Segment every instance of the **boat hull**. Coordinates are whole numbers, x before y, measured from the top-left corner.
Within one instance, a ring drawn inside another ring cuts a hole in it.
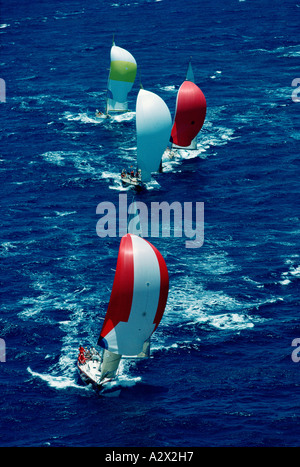
[[[101,373],[102,359],[99,353],[94,349],[91,357],[87,357],[84,362],[80,362],[78,358],[77,362],[77,366],[80,377],[84,384],[92,386],[95,390],[103,392],[112,392],[116,395],[120,394],[120,390],[115,388],[110,388],[108,384],[109,383],[115,380],[115,378],[105,378],[101,381]]]
[[[143,186],[143,182],[138,178],[133,176],[127,175],[123,176],[121,176],[122,184],[126,186],[130,185],[138,188],[142,188]]]

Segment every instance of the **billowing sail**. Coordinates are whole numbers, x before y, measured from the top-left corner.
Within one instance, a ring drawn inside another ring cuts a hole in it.
[[[141,358],[149,358],[150,356],[150,337],[144,342],[142,351],[138,354],[138,357]]]
[[[135,59],[128,51],[113,44],[111,51],[111,58],[110,71],[108,80],[107,103],[106,112],[124,112],[128,110],[127,96],[133,85],[136,76],[137,66]]]
[[[150,181],[152,172],[158,171],[163,154],[169,140],[172,126],[172,121],[170,112],[165,102],[157,95],[149,91],[141,89],[138,94],[136,106],[136,120],[137,142],[137,163],[138,167],[141,171],[141,178],[143,182]]]
[[[115,377],[117,372],[121,356],[114,353],[112,353],[107,350],[105,350],[103,355],[103,359],[101,367],[101,375],[100,377],[101,381],[106,378],[111,379]]]
[[[186,147],[190,146],[193,140],[197,135],[202,127],[206,116],[206,100],[204,95],[199,87],[191,81],[186,80],[180,87],[177,95],[176,106],[176,110],[174,124],[171,132],[171,136],[170,140],[175,146]]]
[[[161,254],[152,244],[137,235],[127,234],[121,239],[114,282],[106,315],[98,342],[100,346],[115,354],[130,356],[138,356],[141,352],[145,353],[145,343],[157,327],[162,317],[167,300],[169,283],[167,267]]]

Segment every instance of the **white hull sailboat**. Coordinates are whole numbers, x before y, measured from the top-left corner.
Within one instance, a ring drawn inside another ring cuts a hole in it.
[[[113,43],[110,54],[110,68],[107,89],[106,108],[104,113],[96,111],[96,117],[103,118],[128,112],[128,95],[134,83],[137,71],[137,64],[135,59],[131,53],[125,49],[117,46]]]
[[[143,186],[143,184],[140,176],[138,175],[132,175],[129,173],[125,171],[124,173],[124,170],[121,174],[121,178],[123,185],[130,185],[137,188],[142,188]]]
[[[99,352],[93,347],[87,348],[89,349],[84,349],[84,353],[80,353],[78,357],[77,365],[80,375],[80,376],[84,383],[91,384],[95,388],[99,389],[105,386],[112,378],[101,378],[101,371],[103,364],[103,351]]]
[[[131,165],[131,169],[128,171],[125,169],[122,170],[121,175],[121,180],[124,186],[130,185],[138,189],[142,188],[144,184],[142,183],[141,176],[141,171],[139,170],[134,171]]]
[[[137,98],[136,107],[136,123],[137,145],[137,170],[135,174],[126,171],[121,173],[121,179],[124,184],[130,184],[136,186],[140,186],[151,180],[151,173],[159,171],[160,166],[163,154],[166,146],[169,140],[172,127],[172,119],[169,109],[163,99],[154,93],[140,88]]]
[[[167,267],[161,253],[149,242],[135,234],[127,234],[121,239],[114,282],[108,307],[98,341],[99,351],[93,348],[86,350],[81,346],[77,363],[80,376],[83,381],[102,391],[111,381],[116,381],[119,364],[122,357],[143,358],[150,356],[150,337],[157,327],[163,315],[167,300],[169,284]]]

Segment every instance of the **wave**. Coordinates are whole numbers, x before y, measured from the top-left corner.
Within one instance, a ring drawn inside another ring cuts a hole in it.
[[[284,57],[299,57],[300,55],[300,46],[298,45],[294,46],[279,47],[273,51],[273,52],[283,56]]]
[[[131,191],[133,188],[130,186],[126,186],[122,184],[120,173],[121,175],[121,171],[117,173],[115,172],[105,172],[107,171],[103,172],[102,173],[101,177],[109,183],[109,189],[119,191]],[[146,183],[145,186],[147,190],[152,190],[157,189],[161,186],[160,185],[155,179],[150,180],[152,181]]]
[[[44,160],[52,164],[60,166],[65,165],[65,158],[66,152],[62,151],[50,151],[45,153],[44,152],[41,156],[45,159]]]
[[[56,216],[61,217],[69,216],[70,215],[75,214],[78,212],[76,211],[66,211],[58,212],[60,211],[55,211]]]
[[[63,11],[57,10],[54,15],[53,18],[56,20],[60,20],[69,19],[69,17],[80,15],[80,16],[85,13],[85,8],[82,7],[80,10],[72,11],[68,11],[67,13]]]
[[[111,6],[112,7],[116,8],[121,7],[126,7],[137,6],[140,4],[137,2],[133,2],[129,3],[112,3]]]
[[[12,256],[16,254],[17,246],[12,242],[2,242],[4,243],[0,244],[0,256],[4,256],[4,257],[8,256]]]
[[[87,113],[74,113],[67,111],[68,112],[64,112],[64,118],[68,120],[69,121],[78,121],[86,124],[90,123],[95,124],[99,124],[103,123],[106,119],[105,115],[104,115],[100,117],[92,116]]]
[[[163,172],[172,172],[176,166],[180,166],[182,160],[187,160],[195,158],[201,156],[206,150],[198,146],[196,150],[180,149],[176,148],[173,149],[167,148],[163,154],[162,158],[163,166]],[[178,169],[177,172],[181,172]]]
[[[286,264],[289,265],[289,269],[281,274],[281,279],[279,282],[280,284],[285,286],[288,285],[292,282],[300,278],[300,267],[298,257],[300,256],[295,254],[291,259],[286,259]]]
[[[177,91],[175,85],[168,85],[164,86],[160,86],[162,87],[159,89],[166,91],[176,92]]]
[[[103,172],[102,173],[101,177],[109,183],[109,187],[111,190],[124,191],[128,191],[130,190],[130,186],[125,187],[122,183],[120,173],[112,172],[105,172],[107,171]]]
[[[237,137],[234,136],[235,130],[221,126],[216,126],[211,122],[207,122],[202,131],[198,134],[197,141],[197,149],[191,150],[183,148],[167,148],[162,157],[164,171],[169,172],[173,170],[174,166],[179,165],[181,160],[187,160],[199,157],[202,159],[208,158],[209,154],[208,150],[216,146],[223,146]]]
[[[194,341],[194,330],[195,326],[204,326],[212,331],[216,329],[236,332],[245,329],[253,328],[255,324],[261,321],[261,318],[252,314],[254,304],[251,302],[241,301],[221,291],[204,290],[201,285],[197,284],[189,277],[178,279],[176,285],[170,288],[167,306],[162,325],[162,329],[165,325],[169,328],[175,326],[184,332],[185,342]]]
[[[222,71],[218,70],[214,73],[214,74],[209,77],[212,79],[216,79],[221,77]]]
[[[199,322],[207,324],[213,327],[218,329],[229,330],[241,330],[254,327],[254,323],[251,317],[241,314],[232,312],[234,313],[227,313],[214,316],[206,317],[204,319],[197,321]]]
[[[101,124],[106,122],[113,123],[129,122],[135,119],[135,112],[131,111],[125,112],[124,114],[114,115],[110,115],[108,119],[105,114],[98,116],[90,114],[86,112],[77,113],[73,113],[67,110],[64,114],[64,118],[70,121],[78,121],[82,123],[88,124],[92,123],[93,124]]]
[[[292,45],[290,46],[281,46],[270,50],[262,48],[254,49],[251,51],[255,52],[259,52],[271,54],[276,54],[283,57],[299,57],[300,55],[300,46],[298,45]]]
[[[119,122],[117,123],[124,122],[129,122],[135,119],[136,113],[133,111],[129,111],[122,114],[109,116],[111,117],[108,119],[113,122]]]
[[[93,158],[85,151],[77,151],[76,153],[72,151],[49,151],[40,155],[47,162],[54,165],[60,166],[73,165],[79,172],[84,173],[88,173],[93,175],[97,174],[97,169],[93,167]]]
[[[31,376],[39,379],[47,383],[49,387],[59,390],[65,390],[71,388],[87,391],[91,390],[93,386],[78,383],[79,376],[75,367],[76,357],[72,358],[66,358],[66,355],[64,358],[66,364],[65,368],[57,368],[54,372],[55,374],[50,373],[54,370],[49,373],[41,373],[34,371],[29,367],[27,369]],[[135,377],[130,375],[130,367],[135,365],[135,360],[127,360],[125,359],[120,361],[117,379],[110,382],[106,383],[105,388],[101,391],[101,395],[106,396],[118,396],[121,389],[132,387],[141,382],[142,378],[140,377]],[[72,371],[71,375],[69,374],[70,367]],[[56,366],[58,367],[62,365],[61,364]],[[56,374],[61,373],[63,374]]]
[[[44,374],[33,371],[29,366],[27,370],[33,377],[41,379],[41,380],[46,382],[49,386],[50,387],[57,389],[65,389],[74,388],[82,390],[87,390],[88,388],[87,386],[83,386],[76,383],[75,379],[72,379],[68,377],[62,376],[54,376],[50,374]]]
[[[300,131],[296,130],[292,132],[291,131],[290,135],[292,138],[299,141],[300,139]]]
[[[54,376],[50,374],[44,374],[33,371],[29,366],[27,370],[31,375],[32,377],[37,378],[47,383],[49,387],[53,388],[57,390],[68,390],[71,388],[82,391],[88,392],[93,391],[93,387],[89,385],[78,384],[75,379],[71,379],[67,377],[61,376]],[[104,388],[100,392],[99,394],[104,397],[118,397],[121,391],[125,389],[134,387],[141,382],[141,378],[131,378],[120,376],[113,381],[106,383]]]

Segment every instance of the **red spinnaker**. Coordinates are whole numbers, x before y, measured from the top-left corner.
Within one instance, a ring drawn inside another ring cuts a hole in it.
[[[197,85],[190,81],[186,80],[180,87],[178,92],[176,106],[176,111],[174,124],[172,129],[170,141],[178,146],[186,147],[190,145],[193,139],[197,136],[203,125],[206,114],[206,100],[204,95],[200,88]]]
[[[167,266],[160,252],[149,242],[143,238],[132,234],[127,234],[121,239],[115,276],[110,299],[107,311],[99,338],[98,345],[114,353],[122,355],[137,355],[141,352],[144,343],[156,329],[162,317],[167,301],[169,282]]]
[[[111,296],[102,330],[103,335],[105,335],[109,332],[121,321],[127,322],[130,314],[133,293],[134,281],[134,270],[133,249],[132,240],[130,235],[125,235],[121,240],[117,262],[116,271],[112,289]]]

